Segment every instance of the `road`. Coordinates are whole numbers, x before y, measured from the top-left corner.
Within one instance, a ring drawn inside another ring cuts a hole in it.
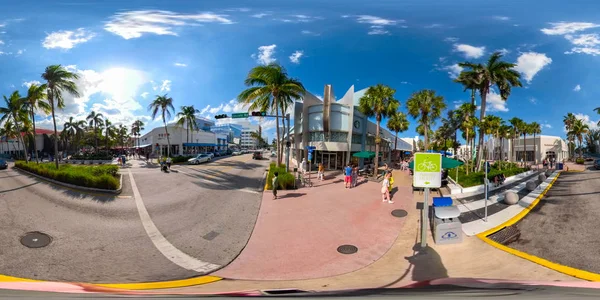
[[[173,166],[171,174],[160,172],[158,167],[134,161],[131,168],[122,169],[124,187],[122,194],[118,197],[84,193],[45,183],[12,169],[0,171],[0,241],[0,274],[35,279],[104,283],[146,282],[180,279],[201,275],[201,268],[195,268],[201,262],[214,269],[227,264],[238,255],[248,241],[258,214],[264,175],[269,161],[254,161],[250,154],[224,158],[196,166]],[[25,247],[19,242],[22,235],[33,231],[40,231],[53,237],[49,246],[35,249]]]
[[[600,171],[592,170],[591,165],[587,165],[587,170],[583,172],[562,172],[546,195],[540,202],[518,225],[521,232],[521,237],[519,241],[508,245],[516,249],[560,264],[600,274],[600,256],[597,255],[600,244],[598,237],[598,228],[600,228],[600,220],[597,215],[600,210]]]

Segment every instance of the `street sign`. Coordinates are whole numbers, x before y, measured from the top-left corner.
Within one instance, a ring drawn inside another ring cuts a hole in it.
[[[415,187],[430,188],[437,188],[441,187],[441,172],[442,158],[441,154],[437,153],[415,153],[414,166],[413,184]]]
[[[250,115],[247,112],[245,113],[234,113],[232,114],[232,118],[246,118]]]

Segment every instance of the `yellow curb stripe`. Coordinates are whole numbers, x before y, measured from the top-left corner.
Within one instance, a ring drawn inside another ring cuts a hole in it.
[[[121,283],[107,284],[85,283],[87,285],[118,289],[137,290],[162,289],[183,287],[206,284],[222,280],[223,278],[212,276],[201,276],[187,279],[167,281],[157,282],[133,283]],[[0,282],[52,282],[50,281],[36,280],[32,279],[13,277],[12,276],[0,275]]]
[[[487,238],[490,234],[494,233],[508,226],[510,226],[516,223],[524,217],[533,209],[552,186],[555,181],[557,180],[561,173],[558,173],[557,175],[541,194],[525,209],[521,212],[506,222],[494,228],[477,235],[481,240],[494,247],[516,256],[520,257],[555,271],[578,278],[590,281],[600,281],[600,274],[593,273],[588,271],[578,269],[552,262],[548,260],[520,251],[506,246]]]

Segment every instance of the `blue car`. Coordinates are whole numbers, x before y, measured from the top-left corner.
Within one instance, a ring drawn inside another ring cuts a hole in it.
[[[5,169],[9,168],[8,167],[8,165],[6,161],[2,159],[0,159],[0,170]]]

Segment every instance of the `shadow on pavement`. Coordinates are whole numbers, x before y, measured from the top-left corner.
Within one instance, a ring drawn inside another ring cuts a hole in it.
[[[443,264],[440,256],[434,249],[428,246],[422,249],[420,243],[416,243],[413,247],[414,254],[412,256],[404,258],[412,265],[412,281],[421,281],[444,278],[448,278],[447,270]]]
[[[102,203],[106,203],[111,202],[115,200],[117,196],[109,194],[104,195],[99,193],[97,194],[93,194],[64,187],[60,187],[53,184],[48,184],[53,190],[61,193],[65,196],[82,200],[92,200],[96,202]]]
[[[4,176],[0,176],[0,179],[7,178],[16,177],[23,176],[25,175],[19,174],[17,175],[12,175]]]
[[[263,179],[259,178],[252,178],[223,172],[219,170],[209,169],[197,169],[189,168],[199,174],[196,175],[187,173],[184,175],[194,178],[204,179],[204,181],[196,181],[195,184],[203,188],[218,190],[232,190],[248,188],[255,189],[258,187],[258,183]]]
[[[307,194],[305,193],[289,193],[287,194],[278,196],[278,199],[292,198],[296,198],[301,197]]]
[[[18,190],[32,186],[37,184],[41,182],[38,182],[40,181],[29,184],[14,188],[5,190],[0,190],[0,193],[4,193]]]

